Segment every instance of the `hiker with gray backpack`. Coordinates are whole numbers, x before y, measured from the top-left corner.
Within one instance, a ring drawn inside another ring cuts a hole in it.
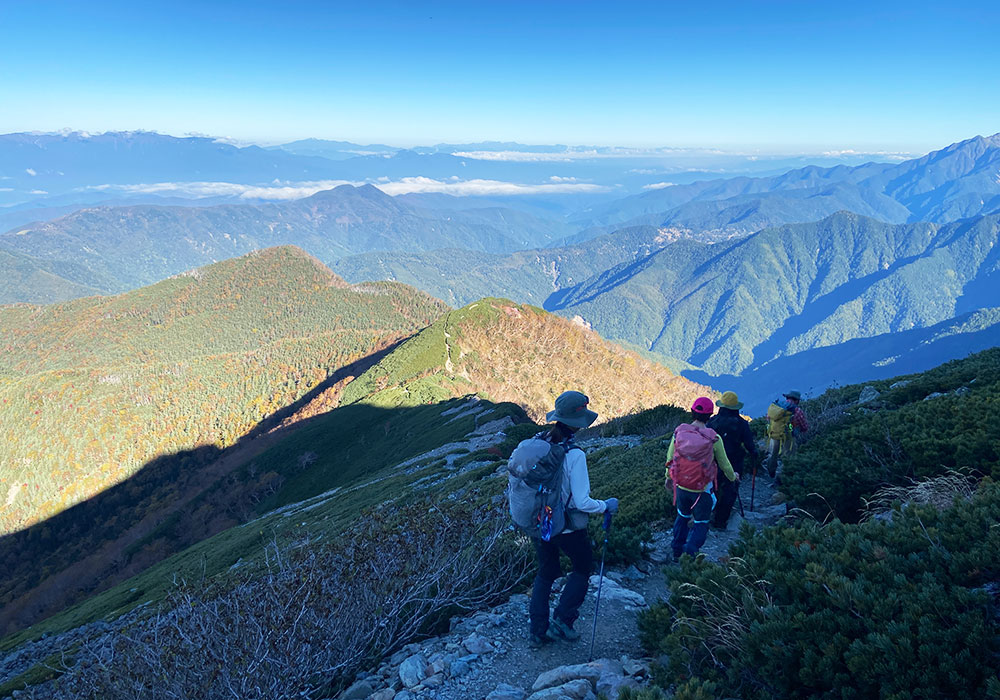
[[[587,408],[589,397],[577,391],[566,391],[555,400],[555,409],[547,414],[546,421],[553,424],[548,430],[518,444],[508,462],[508,493],[512,518],[518,528],[532,537],[538,560],[538,571],[534,581],[529,609],[530,625],[529,646],[536,648],[558,639],[577,640],[581,636],[573,627],[586,594],[593,563],[593,552],[587,529],[589,514],[607,513],[612,514],[618,510],[618,499],[597,500],[590,497],[590,483],[585,453],[572,442],[577,430],[590,426],[598,416]],[[549,599],[554,581],[562,575],[560,552],[565,553],[571,562],[571,570],[557,606],[549,619]]]
[[[711,516],[716,503],[716,484],[720,466],[728,481],[737,482],[740,477],[733,469],[719,435],[705,425],[714,412],[713,402],[708,397],[698,397],[691,407],[692,422],[679,425],[675,430],[667,454],[666,488],[672,489],[677,516],[673,527],[672,546],[674,559],[678,560],[684,554],[695,556],[706,540]]]

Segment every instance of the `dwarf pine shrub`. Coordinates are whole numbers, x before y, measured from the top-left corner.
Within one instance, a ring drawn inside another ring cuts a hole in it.
[[[876,402],[857,406],[856,402],[863,385],[831,390],[821,397],[821,402],[838,404],[838,417],[810,433],[799,451],[784,460],[783,488],[797,504],[822,520],[832,515],[846,521],[858,520],[868,500],[883,487],[904,485],[955,470],[970,470],[1000,480],[1000,446],[998,420],[1000,413],[1000,348],[994,348],[906,379],[898,378],[872,383],[881,393]],[[809,414],[818,403],[808,402],[805,409]]]
[[[804,522],[796,526],[769,528],[756,533],[745,528],[724,566],[688,559],[671,573],[669,602],[655,606],[640,618],[641,641],[651,655],[669,655],[668,676],[676,684],[695,676],[718,684],[721,697],[763,698],[988,698],[997,686],[1000,639],[997,592],[1000,587],[1000,485],[986,480],[970,500],[960,499],[943,511],[927,503],[895,508],[890,517],[857,524]]]

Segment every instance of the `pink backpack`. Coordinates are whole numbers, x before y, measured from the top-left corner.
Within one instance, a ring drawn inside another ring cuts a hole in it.
[[[710,483],[716,482],[718,470],[713,454],[714,444],[718,437],[717,433],[709,428],[700,428],[690,424],[681,424],[674,430],[674,450],[673,457],[669,465],[669,475],[675,486],[695,491],[702,491]]]

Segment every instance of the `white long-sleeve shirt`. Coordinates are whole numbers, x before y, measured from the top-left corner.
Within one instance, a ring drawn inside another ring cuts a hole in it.
[[[569,509],[573,509],[588,513],[604,513],[608,506],[604,500],[590,498],[590,484],[585,453],[581,450],[574,448],[567,453],[564,464],[563,487],[563,497]]]

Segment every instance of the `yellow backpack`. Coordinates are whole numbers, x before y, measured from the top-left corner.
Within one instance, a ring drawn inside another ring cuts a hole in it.
[[[771,439],[778,440],[782,440],[790,429],[790,422],[793,415],[790,411],[777,405],[776,403],[772,403],[769,407],[768,412],[768,417],[769,423],[768,434]]]

